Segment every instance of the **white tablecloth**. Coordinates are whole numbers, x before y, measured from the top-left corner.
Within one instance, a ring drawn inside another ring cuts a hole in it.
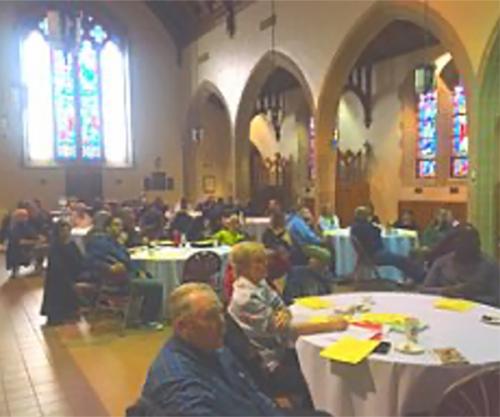
[[[394,345],[403,340],[404,336],[394,332],[386,333],[384,339],[393,342],[391,350],[388,355],[373,354],[366,360],[357,365],[349,365],[324,359],[319,356],[320,349],[341,336],[343,332],[306,336],[298,339],[296,346],[302,371],[310,389],[315,407],[329,412],[336,416],[354,415],[359,416],[387,416],[404,415],[433,410],[449,385],[487,365],[500,362],[500,327],[482,323],[480,319],[483,314],[500,314],[500,309],[479,305],[466,313],[438,310],[432,306],[437,297],[428,295],[397,293],[350,293],[324,297],[340,307],[361,301],[364,296],[370,295],[375,302],[372,312],[401,313],[415,316],[430,326],[419,335],[419,343],[427,349],[421,355],[405,355],[394,350]],[[471,365],[441,365],[431,349],[453,347],[459,350]],[[324,310],[312,311],[300,306],[292,306],[294,321],[301,322],[313,315],[325,314]]]
[[[263,233],[270,224],[270,220],[269,217],[247,217],[244,222],[243,226],[243,230],[251,236],[255,238],[256,241],[261,241]]]
[[[356,259],[356,255],[351,243],[350,232],[350,228],[345,229],[338,229],[324,232],[324,236],[331,238],[335,250],[336,262],[336,272],[338,276],[343,276],[351,274],[354,270]],[[385,248],[394,253],[406,256],[410,253],[411,249],[416,247],[418,243],[418,236],[416,232],[412,231],[397,229],[393,229],[389,233],[383,229],[382,234],[382,240]],[[395,280],[400,280],[404,278],[402,273],[397,268],[389,266],[378,267],[380,275],[384,278]]]
[[[222,260],[222,265],[221,272],[224,270],[227,263],[230,250],[230,246],[217,246],[219,247],[202,248],[180,247],[158,247],[151,249],[147,248],[135,251],[131,254],[131,258],[138,266],[147,271],[155,278],[163,280],[164,286],[164,305],[166,309],[166,302],[170,293],[182,282],[182,277],[185,261],[193,254],[200,251],[212,251],[218,254]]]

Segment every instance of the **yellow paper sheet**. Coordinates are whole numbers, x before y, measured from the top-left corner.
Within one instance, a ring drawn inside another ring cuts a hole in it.
[[[320,356],[327,359],[353,364],[357,364],[367,357],[378,345],[381,341],[373,340],[363,340],[357,339],[351,336],[344,336],[338,340],[338,341],[327,347],[320,352]]]
[[[337,315],[333,316],[325,315],[317,315],[310,317],[308,321],[310,323],[317,324],[326,323],[330,321],[335,317],[336,318],[340,317],[347,321],[348,322],[353,321],[353,317],[350,315]]]
[[[367,322],[375,324],[403,324],[408,316],[404,314],[394,313],[364,313],[356,320],[362,322]]]
[[[311,309],[324,309],[332,307],[332,303],[329,301],[319,298],[321,297],[312,296],[310,297],[304,297],[295,299],[295,304]]]
[[[466,312],[470,310],[477,305],[476,303],[467,300],[461,299],[444,298],[440,298],[434,302],[434,307],[440,309],[444,309],[459,312]]]
[[[318,315],[316,316],[310,317],[308,321],[310,323],[316,324],[327,323],[332,320],[332,317],[327,315]]]

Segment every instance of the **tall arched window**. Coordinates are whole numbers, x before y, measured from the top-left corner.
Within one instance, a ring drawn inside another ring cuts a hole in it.
[[[463,86],[458,85],[454,88],[453,95],[453,132],[452,145],[451,168],[451,176],[455,178],[463,178],[467,176],[469,171],[468,148],[468,130],[466,104],[466,100]]]
[[[437,102],[437,90],[433,90],[419,95],[418,112],[418,137],[417,148],[416,171],[418,178],[435,178],[437,173],[437,145],[438,141],[437,128],[437,115],[438,111]]]
[[[86,162],[114,166],[130,166],[132,156],[129,124],[128,97],[127,57],[122,41],[93,16],[81,11],[77,46],[66,53],[49,40],[48,20],[44,18],[23,37],[21,44],[21,74],[26,94],[23,114],[25,143],[24,152],[26,162],[31,165],[53,165],[57,163]]]

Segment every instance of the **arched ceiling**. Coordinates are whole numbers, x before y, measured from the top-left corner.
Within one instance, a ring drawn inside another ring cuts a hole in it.
[[[240,11],[253,2],[253,0],[170,0],[166,1],[156,0],[146,0],[145,3],[158,18],[172,36],[178,48],[182,49],[195,39],[213,28],[220,23],[224,23],[229,36],[232,36],[237,29],[235,16]]]

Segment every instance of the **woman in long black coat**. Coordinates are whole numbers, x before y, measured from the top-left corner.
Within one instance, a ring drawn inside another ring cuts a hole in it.
[[[83,260],[82,254],[75,243],[71,239],[71,228],[70,224],[64,221],[60,221],[55,227],[52,245],[51,244],[48,260],[48,265],[44,288],[44,296],[41,310],[41,314],[47,316],[47,325],[54,325],[61,324],[66,320],[75,318],[78,308],[78,298],[74,288],[74,284],[78,276],[81,272]]]

